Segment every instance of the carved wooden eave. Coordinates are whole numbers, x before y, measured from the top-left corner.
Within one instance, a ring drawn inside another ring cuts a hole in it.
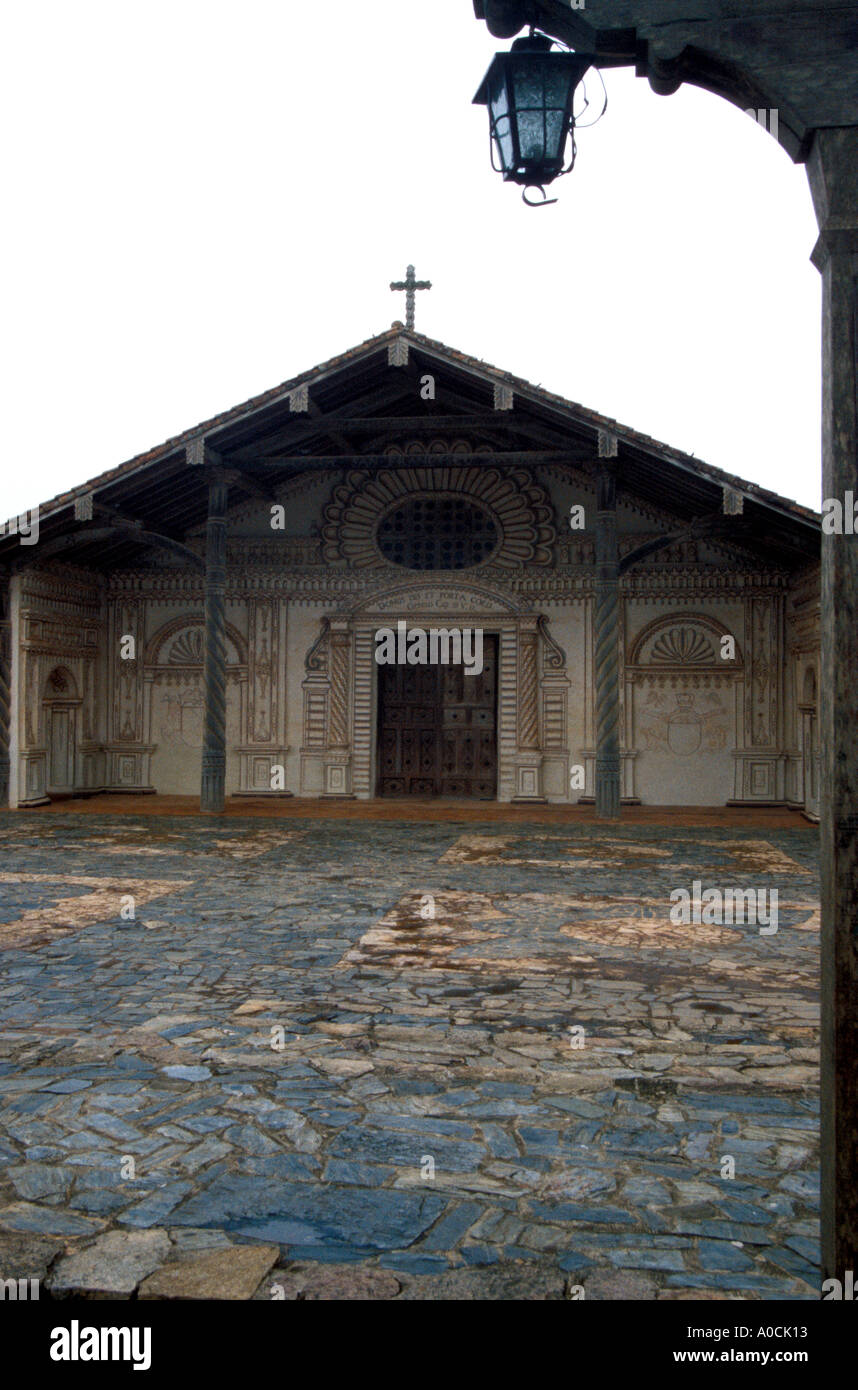
[[[633,496],[640,507],[661,510],[667,477],[676,508],[673,522],[688,522],[721,506],[725,486],[743,493],[745,515],[736,518],[736,538],[768,551],[768,560],[794,568],[814,561],[819,549],[820,519],[815,513],[756,485],[705,464],[608,418],[424,335],[399,325],[40,506],[39,556],[22,555],[16,536],[0,536],[0,564],[39,563],[52,553],[94,571],[199,565],[212,468],[228,488],[227,514],[230,525],[253,524],[270,509],[271,499],[287,499],[357,471],[370,476],[412,467],[418,455],[435,468],[457,467],[467,455],[475,468],[529,470],[558,469],[582,479],[590,477],[603,439],[616,441],[619,493]],[[427,372],[435,378],[443,407],[420,397],[420,380]],[[408,364],[394,367],[388,363],[388,348],[396,341],[408,341]]]

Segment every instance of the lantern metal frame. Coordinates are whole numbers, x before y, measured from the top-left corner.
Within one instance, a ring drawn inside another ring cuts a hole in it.
[[[554,50],[551,39],[543,35],[532,33],[515,41],[509,51],[496,54],[473,100],[473,104],[485,105],[489,111],[492,167],[507,181],[525,186],[525,202],[527,188],[542,188],[574,167],[576,153],[573,105],[575,93],[584,75],[596,60],[593,55]],[[542,124],[541,152],[537,159],[522,153],[522,118],[540,115]],[[524,93],[516,88],[526,72],[533,81],[542,72],[542,100],[540,104],[521,105]],[[565,73],[561,91],[554,96],[549,87],[557,87],[557,76]],[[566,144],[571,135],[571,156],[566,164]],[[546,79],[550,70],[550,85]]]

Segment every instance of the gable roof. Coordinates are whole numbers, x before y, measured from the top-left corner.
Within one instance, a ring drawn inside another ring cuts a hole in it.
[[[206,472],[186,463],[186,447],[204,438],[226,468],[238,470],[230,503],[312,468],[396,466],[382,451],[388,443],[429,430],[452,438],[458,433],[491,443],[486,463],[540,463],[563,460],[587,468],[597,455],[600,432],[617,438],[620,471],[618,486],[661,510],[669,492],[672,512],[687,520],[719,510],[724,486],[744,495],[745,513],[735,539],[749,529],[773,563],[805,564],[819,553],[820,514],[754,483],[718,469],[607,417],[395,322],[388,330],[148,450],[39,506],[41,540],[80,534],[80,541],[64,557],[98,569],[132,566],[146,549],[126,533],[110,543],[87,544],[85,530],[94,523],[74,521],[74,501],[91,493],[104,520],[112,514],[142,522],[143,528],[179,541],[205,518],[207,505]],[[427,371],[443,380],[432,402],[422,401],[418,379]],[[513,408],[495,409],[495,392],[501,386],[513,392]],[[8,561],[17,536],[0,537],[0,557]],[[407,349],[407,363],[396,365],[391,359]],[[39,546],[26,559],[37,562]]]

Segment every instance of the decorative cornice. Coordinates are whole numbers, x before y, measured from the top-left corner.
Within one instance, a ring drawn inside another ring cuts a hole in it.
[[[377,528],[381,519],[398,505],[418,497],[460,497],[475,501],[492,515],[501,538],[490,563],[501,568],[526,565],[548,566],[551,562],[551,547],[555,539],[554,511],[545,492],[528,471],[465,464],[461,467],[420,466],[395,470],[381,470],[370,477],[358,470],[349,473],[344,484],[334,488],[331,500],[325,510],[323,557],[328,562],[346,561],[355,569],[378,568],[397,569],[384,559],[375,540]],[[474,566],[467,572],[472,573],[483,566]]]

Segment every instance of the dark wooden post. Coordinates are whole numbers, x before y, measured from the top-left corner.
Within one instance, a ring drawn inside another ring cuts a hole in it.
[[[620,812],[619,681],[618,660],[619,568],[616,503],[617,441],[610,436],[600,433],[599,440],[600,467],[597,477],[597,508],[595,537],[596,571],[594,623],[596,722],[596,757],[595,790],[596,815],[600,818],[616,818]]]
[[[821,856],[822,933],[822,1277],[843,1279],[847,1270],[858,1270],[858,743],[858,535],[822,536],[821,619],[822,661],[821,720],[822,749]],[[812,258],[823,276],[823,499],[838,498],[846,512],[847,492],[858,498],[858,128],[819,130],[810,155],[809,177],[821,234]]]
[[[205,708],[201,771],[200,811],[220,813],[224,810],[226,754],[226,681],[225,610],[227,513],[228,483],[222,472],[214,470],[209,476],[205,579],[205,663],[204,668]]]
[[[0,807],[9,806],[10,794],[11,675],[11,636],[10,583],[9,574],[0,571]]]

